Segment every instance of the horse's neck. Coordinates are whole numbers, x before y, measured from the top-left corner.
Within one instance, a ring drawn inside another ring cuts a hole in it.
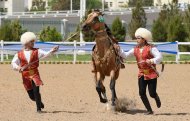
[[[96,37],[96,44],[98,53],[100,57],[104,57],[105,54],[110,47],[111,44],[110,43],[109,39],[106,37],[104,38],[106,39],[101,39],[98,37]],[[104,35],[106,36],[108,35]]]

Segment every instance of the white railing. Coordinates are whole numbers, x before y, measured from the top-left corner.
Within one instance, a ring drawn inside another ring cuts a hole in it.
[[[58,45],[73,45],[74,49],[71,51],[72,50],[66,51],[65,51],[57,54],[72,54],[73,56],[73,63],[76,63],[77,59],[77,55],[82,53],[83,54],[91,54],[91,52],[81,51],[77,49],[77,45],[84,45],[91,44],[95,44],[95,42],[79,42],[73,41],[75,42],[49,42],[47,43],[52,43]],[[4,47],[5,43],[6,45],[8,44],[17,45],[22,43],[18,42],[4,42],[2,39],[0,42],[1,60],[2,63],[4,61],[4,57],[5,55],[8,59],[8,54],[13,55],[17,52],[16,51],[12,52],[9,52],[9,50],[5,50]],[[177,50],[179,50],[177,47],[176,61],[177,64],[180,58],[180,55],[190,55],[190,52],[181,52]],[[178,47],[180,45],[189,45],[190,47],[190,42],[176,42],[178,43],[177,46]],[[121,43],[128,44],[134,44],[134,42],[123,42]],[[159,42],[155,43],[153,44],[162,44]]]
[[[190,52],[178,52],[178,56],[177,54],[178,57],[176,57],[178,61],[180,59],[180,55],[190,55]],[[189,45],[190,47],[190,42],[178,42],[178,45]]]
[[[1,19],[2,18],[31,18],[48,17],[73,17],[80,16],[80,10],[73,10],[71,11],[40,11],[24,12],[11,12],[13,13],[0,12]],[[109,10],[103,12],[107,15],[121,15],[132,14],[132,8],[124,8],[126,9],[122,9],[114,10],[115,11]],[[149,7],[149,9],[145,8],[145,12],[148,13],[156,13],[154,12],[159,13],[160,11],[160,9],[154,8]]]

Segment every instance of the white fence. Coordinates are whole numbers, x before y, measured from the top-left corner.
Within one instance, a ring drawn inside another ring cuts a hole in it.
[[[91,50],[93,46],[94,43],[95,45],[95,42],[79,42],[73,41],[75,42],[50,42],[46,43],[52,45],[50,46],[58,45],[65,46],[56,54],[69,54],[73,55],[73,63],[76,63],[77,59],[77,55],[80,54],[91,54]],[[21,43],[19,42],[4,42],[2,39],[0,45],[1,57],[1,62],[5,61],[4,60],[4,57],[8,57],[8,55],[14,55],[17,51],[21,49]],[[164,48],[166,48],[166,49],[174,52],[176,56],[176,62],[177,64],[180,58],[180,55],[190,55],[190,52],[180,52],[178,48],[179,45],[185,45],[190,46],[190,42],[176,42],[174,47],[172,44],[171,44],[167,42],[165,43],[153,43],[159,46],[159,44],[162,44],[162,49],[164,44]],[[123,42],[119,44],[124,44],[128,45],[133,44],[137,44],[133,42]],[[93,45],[91,46],[85,47],[85,49],[79,48],[85,45]],[[12,48],[8,48],[4,45],[12,45]],[[44,49],[49,49],[52,47],[48,46],[50,47],[41,48]],[[19,44],[19,48],[18,46]],[[128,47],[127,49],[129,49]],[[121,46],[122,48],[122,45]],[[65,48],[66,47],[68,48]],[[125,50],[126,52],[126,49]]]

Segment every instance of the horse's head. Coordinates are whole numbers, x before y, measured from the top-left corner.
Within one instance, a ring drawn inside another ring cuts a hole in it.
[[[102,12],[101,12],[98,10],[94,10],[94,11],[90,13],[87,17],[87,18],[83,24],[82,27],[82,31],[87,31],[92,30],[96,31],[97,30],[102,26],[104,26],[104,20]]]

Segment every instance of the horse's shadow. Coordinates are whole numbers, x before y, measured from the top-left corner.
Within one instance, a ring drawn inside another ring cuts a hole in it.
[[[172,116],[177,115],[175,116],[183,115],[181,116],[186,115],[190,115],[190,113],[158,113],[160,114],[155,114],[155,116],[164,115],[168,116]]]
[[[146,113],[148,111],[144,110],[138,109],[133,109],[131,110],[127,110],[120,112],[123,113],[134,115],[137,114]]]
[[[87,113],[89,112],[81,111],[71,111],[61,110],[63,111],[59,110],[61,111],[42,111],[42,113],[50,113],[54,114],[59,113],[65,113],[78,114]]]
[[[134,109],[132,110],[125,110],[127,111],[121,113],[124,113],[133,115],[138,114],[145,113],[148,111],[139,109]],[[190,113],[159,113],[157,114],[153,114],[156,116],[166,115],[167,116],[174,116],[174,115],[178,116],[182,115],[180,116],[189,115],[190,115]]]

